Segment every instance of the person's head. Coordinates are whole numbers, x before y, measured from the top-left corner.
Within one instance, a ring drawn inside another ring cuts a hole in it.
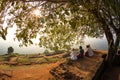
[[[89,48],[90,46],[91,45],[86,45],[86,48]]]
[[[82,46],[80,46],[79,49],[82,49]]]
[[[118,50],[118,54],[120,54],[120,50]]]
[[[70,50],[74,51],[76,49],[73,48]]]

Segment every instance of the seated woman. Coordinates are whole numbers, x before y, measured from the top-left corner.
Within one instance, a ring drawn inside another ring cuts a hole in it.
[[[87,48],[85,54],[85,56],[90,57],[88,56],[93,56],[94,54],[93,50],[91,49],[90,45],[87,45],[86,48]]]
[[[84,48],[83,50],[81,45],[80,48],[79,46],[80,52],[77,57],[79,58],[77,59],[82,58],[84,57]]]
[[[77,60],[77,57],[78,53],[73,47],[71,54],[70,55],[72,60]]]

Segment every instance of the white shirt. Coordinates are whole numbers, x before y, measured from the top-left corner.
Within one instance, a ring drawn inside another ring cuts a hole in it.
[[[93,56],[94,54],[93,50],[92,50],[90,46],[88,49],[88,54],[89,56]]]
[[[78,56],[77,51],[73,50],[75,51],[72,51],[70,55],[71,55],[71,59],[73,60],[77,60],[77,54]]]

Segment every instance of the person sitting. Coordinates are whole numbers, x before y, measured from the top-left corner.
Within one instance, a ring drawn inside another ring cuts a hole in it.
[[[85,56],[89,57],[94,55],[94,53],[90,46],[91,45],[87,45],[86,47],[87,49],[85,53]]]
[[[80,48],[79,46],[80,52],[77,57],[79,58],[77,59],[82,58],[84,57],[84,48],[83,50],[81,45]]]
[[[70,56],[71,56],[71,60],[77,60],[77,55],[78,55],[76,50],[73,48],[71,53]]]

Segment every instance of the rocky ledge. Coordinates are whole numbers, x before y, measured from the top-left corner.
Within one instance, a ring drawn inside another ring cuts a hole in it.
[[[75,61],[72,61],[68,59],[67,58],[66,62],[62,63],[55,68],[50,71],[50,73],[54,76],[55,80],[92,80],[92,79],[96,72],[102,62],[102,57],[101,59],[102,54],[100,54],[96,53],[93,57],[85,57]]]

